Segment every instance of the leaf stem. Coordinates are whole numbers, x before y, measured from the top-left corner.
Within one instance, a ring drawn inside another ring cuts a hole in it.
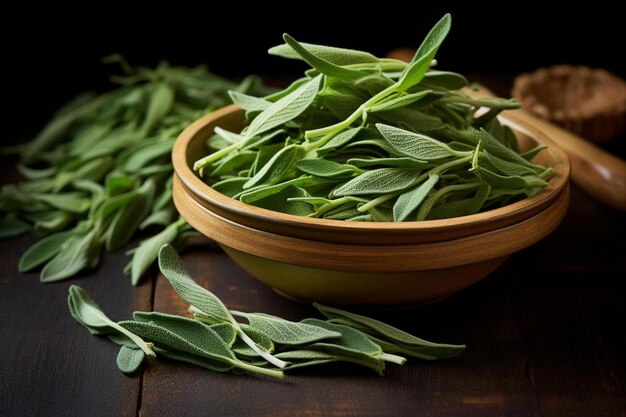
[[[260,356],[270,363],[279,368],[285,368],[289,363],[281,360],[275,357],[265,350],[260,348],[257,343],[253,340],[242,330],[238,324],[236,325],[237,333],[246,344],[256,352]]]
[[[356,120],[362,117],[370,108],[389,95],[398,91],[397,82],[381,91],[369,99],[360,106],[346,119],[333,125],[317,129],[309,130],[305,132],[305,138],[308,139],[318,136],[325,136],[320,140],[312,143],[314,149],[323,145],[344,129],[348,127]]]
[[[196,171],[202,169],[209,164],[225,156],[238,149],[240,145],[239,143],[234,143],[218,151],[208,155],[196,161],[193,166],[193,170]]]
[[[393,363],[400,365],[402,365],[406,363],[407,359],[401,356],[383,352],[379,357],[381,360]]]
[[[111,321],[110,326],[115,329],[122,333],[134,342],[140,349],[144,351],[148,358],[152,359],[156,359],[156,355],[152,348],[152,344],[146,342],[141,338],[135,334],[126,329],[115,322]]]
[[[231,363],[238,368],[246,371],[254,373],[272,377],[280,379],[284,379],[284,375],[283,371],[265,368],[253,365],[239,360],[236,360]]]

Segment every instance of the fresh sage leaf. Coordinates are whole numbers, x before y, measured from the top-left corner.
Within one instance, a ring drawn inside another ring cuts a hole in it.
[[[245,133],[246,139],[268,131],[283,124],[291,120],[306,110],[315,98],[320,86],[321,76],[317,76],[312,79],[281,99],[275,102],[258,115],[252,122]]]
[[[28,223],[16,218],[8,217],[0,218],[0,239],[8,238],[18,236],[32,229]]]
[[[407,156],[420,160],[429,161],[452,157],[459,155],[459,152],[455,151],[445,144],[437,140],[421,134],[410,132],[405,130],[382,124],[376,124],[378,129],[388,143],[399,152]]]
[[[67,231],[63,232],[59,232],[48,236],[40,240],[31,246],[21,257],[18,266],[18,270],[21,272],[29,271],[37,267],[51,259],[61,251],[62,245],[76,233],[72,231]]]
[[[107,317],[98,306],[87,294],[80,286],[73,285],[69,287],[68,303],[70,312],[75,320],[86,328],[93,334],[104,334],[112,332],[120,333],[127,337],[132,341],[150,358],[156,358],[155,354],[152,350],[152,345],[146,342],[135,334],[127,330]]]
[[[123,372],[127,374],[131,374],[135,372],[139,369],[142,364],[144,360],[146,355],[142,350],[130,348],[125,346],[121,346],[117,358],[117,364],[119,369]]]
[[[394,221],[399,222],[406,220],[413,211],[416,210],[440,178],[437,174],[431,174],[427,180],[414,189],[408,191],[400,195],[393,207],[393,213]]]
[[[238,316],[246,318],[252,328],[266,336],[274,342],[285,345],[301,345],[315,342],[321,340],[339,337],[342,335],[338,332],[325,329],[320,327],[299,322],[293,322],[277,317],[261,313],[253,313],[231,312]]]

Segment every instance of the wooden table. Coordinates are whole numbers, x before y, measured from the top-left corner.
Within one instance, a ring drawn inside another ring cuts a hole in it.
[[[559,228],[543,241],[516,254],[488,278],[447,300],[417,310],[376,312],[370,314],[432,341],[467,344],[467,350],[456,359],[431,362],[412,360],[404,366],[389,365],[383,378],[368,370],[345,365],[295,372],[282,382],[260,377],[213,373],[200,368],[159,360],[150,362],[143,373],[129,377],[118,371],[115,362],[117,347],[105,339],[92,336],[71,318],[66,305],[68,285],[81,284],[113,320],[129,319],[135,309],[183,313],[186,307],[156,272],[135,289],[121,272],[128,259],[122,253],[106,254],[101,267],[72,280],[45,285],[39,283],[37,274],[20,274],[15,271],[20,254],[37,239],[28,236],[0,242],[0,416],[300,416],[626,416],[626,296],[621,288],[626,275],[626,226],[624,214],[602,207],[573,185],[569,213]],[[202,239],[187,250],[183,259],[194,278],[222,298],[229,307],[245,311],[260,311],[296,320],[317,314],[312,308],[286,300],[242,271],[214,244]],[[3,182],[15,179],[9,164],[3,167]]]

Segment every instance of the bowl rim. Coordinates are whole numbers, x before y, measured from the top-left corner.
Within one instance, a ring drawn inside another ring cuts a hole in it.
[[[220,244],[257,257],[300,266],[334,270],[391,272],[439,269],[467,265],[507,256],[544,238],[560,224],[566,213],[569,205],[569,185],[564,188],[547,208],[524,220],[501,228],[445,241],[414,244],[382,245],[371,245],[321,241],[278,234],[245,225],[224,217],[199,203],[187,192],[179,178],[175,176],[173,193],[175,206],[193,228]]]
[[[554,167],[555,175],[541,192],[508,205],[483,212],[454,218],[434,220],[398,222],[348,222],[339,220],[304,217],[283,213],[250,205],[229,197],[214,190],[194,173],[187,157],[190,143],[212,123],[221,118],[243,116],[243,112],[237,105],[232,104],[206,114],[188,126],[175,141],[172,152],[172,161],[175,174],[198,202],[209,204],[227,212],[259,222],[299,229],[315,229],[330,233],[358,231],[362,234],[392,232],[424,234],[439,233],[489,223],[526,212],[530,213],[525,218],[532,216],[555,200],[567,185],[570,171],[569,161],[565,153],[543,132],[525,123],[516,121],[510,125],[517,129],[520,125],[537,143],[549,145],[546,151],[551,153],[556,162]],[[509,124],[504,116],[504,123]]]

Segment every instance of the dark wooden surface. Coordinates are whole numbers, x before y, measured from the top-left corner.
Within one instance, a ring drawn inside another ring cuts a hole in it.
[[[543,241],[512,256],[500,269],[474,286],[440,303],[416,310],[376,312],[370,314],[433,341],[468,344],[467,350],[456,359],[434,362],[409,361],[405,366],[389,365],[384,377],[353,366],[335,366],[297,372],[280,382],[259,377],[214,373],[195,367],[159,360],[150,362],[143,373],[129,378],[118,371],[115,362],[117,347],[102,338],[94,337],[71,319],[66,304],[67,289],[72,282],[83,286],[114,320],[127,319],[135,309],[183,313],[186,307],[159,276],[134,289],[121,271],[128,259],[121,253],[107,254],[101,267],[72,280],[54,284],[40,285],[37,274],[18,274],[16,268],[18,257],[36,239],[27,236],[0,242],[0,416],[301,416],[626,416],[626,295],[622,289],[626,273],[626,215],[602,207],[573,185],[569,212],[560,227]],[[190,247],[182,258],[194,277],[235,309],[275,314],[296,320],[317,314],[312,308],[284,299],[246,274],[213,244],[202,239]],[[3,183],[15,177],[5,163],[2,169]],[[612,145],[620,153],[623,145]]]

